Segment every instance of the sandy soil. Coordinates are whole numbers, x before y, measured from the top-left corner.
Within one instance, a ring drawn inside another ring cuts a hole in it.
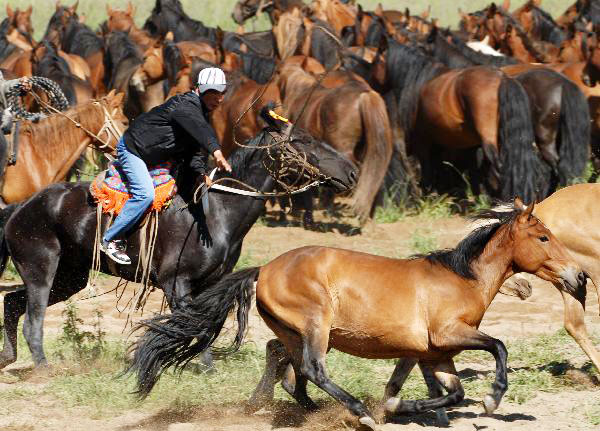
[[[94,413],[87,407],[66,408],[59,400],[47,396],[9,402],[2,410],[12,412],[0,418],[0,430],[26,431],[31,430],[57,431],[72,430],[122,430],[182,431],[195,430],[227,431],[303,429],[327,430],[345,424],[352,428],[357,422],[333,402],[317,414],[307,415],[291,402],[281,402],[272,409],[247,416],[237,406],[192,410],[184,417],[166,412],[130,411],[120,416],[101,420],[93,419]],[[279,227],[255,226],[245,240],[243,256],[257,263],[265,262],[287,250],[304,245],[317,244],[354,249],[372,253],[398,257],[411,254],[415,235],[423,235],[433,239],[439,248],[453,246],[469,229],[469,225],[464,219],[454,217],[441,220],[408,219],[399,223],[369,226],[360,233],[352,230],[350,226],[333,222],[325,224],[324,232],[307,231],[297,227]],[[569,390],[553,394],[541,393],[533,399],[521,405],[504,402],[493,417],[483,416],[480,400],[467,399],[463,404],[449,412],[453,430],[525,430],[598,430],[585,419],[586,406],[600,404],[600,388],[591,385],[588,390]],[[532,334],[550,334],[562,327],[562,302],[560,294],[550,284],[534,279],[534,295],[526,301],[499,295],[487,313],[481,327],[482,331],[502,339],[527,337]],[[84,300],[88,293],[82,292],[77,303],[82,317],[88,321],[97,307],[104,312],[103,329],[114,336],[120,336],[125,328],[125,316],[115,308],[116,297],[112,294]],[[434,414],[404,418],[397,424],[380,425],[382,430],[421,430],[435,427]],[[600,333],[597,295],[591,290],[588,295],[586,322],[590,331]],[[261,345],[273,335],[254,312],[251,321],[250,338]],[[61,329],[63,304],[59,304],[49,310],[46,320],[46,333],[56,333]],[[0,383],[0,391],[18,388],[26,389],[41,383],[33,379],[12,384]],[[160,309],[162,298],[159,292],[153,292],[146,308],[146,315]],[[102,279],[101,292],[115,287],[116,279]],[[582,352],[573,352],[573,363],[581,365],[584,360]],[[10,367],[24,367],[21,362]]]

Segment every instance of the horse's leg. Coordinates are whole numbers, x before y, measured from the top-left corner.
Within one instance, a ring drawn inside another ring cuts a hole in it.
[[[0,352],[0,369],[16,361],[17,357],[17,339],[18,323],[21,316],[25,313],[27,301],[26,296],[26,290],[8,293],[4,298],[4,344],[2,352]]]
[[[265,371],[260,381],[247,404],[247,412],[255,412],[273,400],[274,396],[274,390],[276,383],[282,379],[287,368],[291,360],[288,355],[282,343],[277,339],[273,339],[268,342],[266,346],[266,358]]]
[[[592,361],[597,369],[600,370],[600,355],[599,353],[590,339],[585,326],[584,315],[585,293],[581,301],[575,298],[571,295],[561,290],[564,303],[564,325],[566,330],[576,341]]]
[[[413,358],[400,358],[397,362],[392,375],[390,379],[386,385],[384,395],[384,400],[387,400],[397,395],[414,367],[417,363],[419,359]]]
[[[436,365],[419,363],[426,383],[428,387],[429,395],[436,398],[424,400],[402,400],[398,398],[391,398],[386,402],[385,407],[386,412],[391,415],[422,413],[431,410],[435,410],[440,424],[447,424],[448,420],[444,408],[450,406],[458,404],[464,397],[464,391],[457,376],[451,359],[434,364]],[[448,390],[448,394],[444,397],[438,385],[438,382]],[[454,380],[449,376],[454,374]]]
[[[452,327],[445,326],[442,333],[431,335],[431,339],[435,340],[433,348],[449,351],[474,350],[483,350],[489,352],[494,356],[496,363],[496,375],[494,383],[492,385],[492,393],[485,396],[483,401],[486,413],[491,414],[498,406],[502,398],[508,387],[507,370],[507,349],[501,341],[481,332],[474,328],[462,322],[458,322]]]
[[[50,289],[44,286],[40,289],[31,289],[28,284],[27,293],[27,309],[23,331],[27,342],[33,357],[35,367],[48,364],[43,350],[43,323],[45,315],[45,311],[47,307],[63,301],[67,299],[84,288],[87,283],[89,275],[89,265],[72,263],[66,264],[65,262],[70,259],[63,259],[59,265]],[[19,273],[23,275],[20,269]]]
[[[443,397],[442,387],[434,375],[434,368],[429,364],[419,362],[419,366],[420,368],[426,384],[428,388],[428,394],[431,399]],[[438,426],[444,427],[449,426],[449,421],[444,406],[439,408],[435,410],[438,422]],[[454,394],[454,391],[449,391],[449,394]]]
[[[312,328],[308,328],[307,333],[302,335],[302,356],[300,368],[300,375],[305,376],[312,382],[346,407],[351,412],[358,417],[360,422],[365,425],[375,429],[375,421],[371,414],[364,404],[332,381],[328,377],[325,365],[325,358],[329,341],[329,326],[317,323]],[[298,386],[298,374],[296,377],[297,381],[296,386]]]

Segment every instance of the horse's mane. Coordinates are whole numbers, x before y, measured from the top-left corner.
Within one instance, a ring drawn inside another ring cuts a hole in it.
[[[500,67],[513,64],[518,64],[519,62],[511,56],[498,56],[488,55],[471,49],[465,42],[455,35],[450,32],[448,33],[452,38],[452,44],[464,57],[476,64],[481,65],[489,65],[497,67]]]
[[[541,39],[548,41],[556,45],[560,45],[566,38],[566,35],[563,29],[557,24],[549,13],[537,6],[532,5],[531,10],[532,10],[534,19],[540,30]]]
[[[396,120],[406,133],[412,129],[414,117],[418,104],[418,99],[422,86],[431,79],[445,72],[447,68],[433,59],[425,55],[415,48],[406,46],[399,43],[389,38],[386,62],[386,80],[392,83],[398,106],[398,117]]]
[[[35,69],[35,74],[51,79],[57,83],[63,92],[71,107],[77,103],[74,82],[78,79],[72,75],[69,67],[66,61],[58,55],[54,46],[47,41],[42,41],[45,48],[45,52],[41,59],[37,62]]]
[[[242,61],[242,70],[245,75],[260,84],[266,84],[271,79],[276,67],[276,61],[270,57],[260,56],[253,53],[249,53],[237,52]]]
[[[449,67],[454,68],[460,68],[473,66],[478,64],[466,56],[455,46],[450,43],[436,31],[434,34],[429,36],[427,40],[428,43],[433,43],[433,57],[437,60]],[[431,39],[433,36],[433,42]]]
[[[104,44],[102,39],[90,28],[86,25],[81,23],[75,19],[71,19],[66,28],[62,42],[63,47],[67,52],[75,54],[85,58],[104,49]]]
[[[133,63],[129,66],[138,65],[142,63],[141,55],[136,44],[132,41],[127,33],[120,31],[113,31],[108,36],[106,40],[106,44],[105,67],[108,73],[106,73],[106,82],[109,88],[114,88],[118,85],[115,82],[120,67],[126,62]]]
[[[473,230],[468,236],[461,240],[455,248],[435,251],[425,255],[416,255],[412,258],[423,258],[433,264],[438,264],[443,266],[460,276],[466,279],[476,280],[476,276],[473,272],[471,265],[472,261],[480,256],[488,243],[501,227],[507,224],[512,223],[521,212],[516,210],[506,212],[489,210],[480,214],[475,218],[486,220],[494,219],[499,221],[479,227]]]
[[[169,40],[165,40],[163,44],[163,56],[169,90],[176,83],[177,79],[177,75],[179,71],[183,65],[183,57],[179,48],[175,42]]]

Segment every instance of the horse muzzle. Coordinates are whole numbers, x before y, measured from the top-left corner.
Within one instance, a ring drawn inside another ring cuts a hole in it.
[[[581,288],[585,288],[587,281],[587,274],[578,267],[569,267],[562,271],[559,275],[562,282],[562,287],[568,292],[572,294],[578,292]]]

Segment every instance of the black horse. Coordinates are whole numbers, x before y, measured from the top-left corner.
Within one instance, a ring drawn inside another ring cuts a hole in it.
[[[8,207],[0,213],[0,225],[4,227],[0,255],[3,269],[10,254],[26,289],[4,296],[4,348],[0,354],[0,368],[15,361],[17,353],[17,326],[20,316],[26,312],[23,331],[37,367],[47,363],[43,349],[43,324],[46,307],[65,300],[86,286],[93,258],[93,247],[96,230],[96,207],[88,190],[90,183],[61,183],[51,185],[21,205]],[[173,309],[184,303],[187,297],[214,283],[233,269],[239,257],[244,237],[264,210],[265,199],[210,191],[206,208],[194,202],[193,195],[196,179],[186,172],[178,176],[179,192],[171,206],[161,214],[150,274],[150,282],[164,291],[169,306]],[[234,178],[264,192],[273,191],[278,182],[293,184],[306,173],[305,164],[285,162],[285,166],[276,166],[278,160],[300,160],[305,156],[308,164],[317,169],[319,180],[341,192],[356,185],[357,168],[341,154],[299,129],[293,129],[287,144],[275,144],[268,151],[260,147],[274,144],[275,138],[281,140],[284,124],[273,119],[263,110],[263,118],[269,125],[230,157]],[[101,271],[131,280],[135,279],[136,265],[116,265],[101,255]],[[129,237],[128,253],[135,262],[140,253],[140,241],[136,233]],[[268,172],[295,172],[274,178]],[[216,179],[223,178],[226,174],[217,174]]]

